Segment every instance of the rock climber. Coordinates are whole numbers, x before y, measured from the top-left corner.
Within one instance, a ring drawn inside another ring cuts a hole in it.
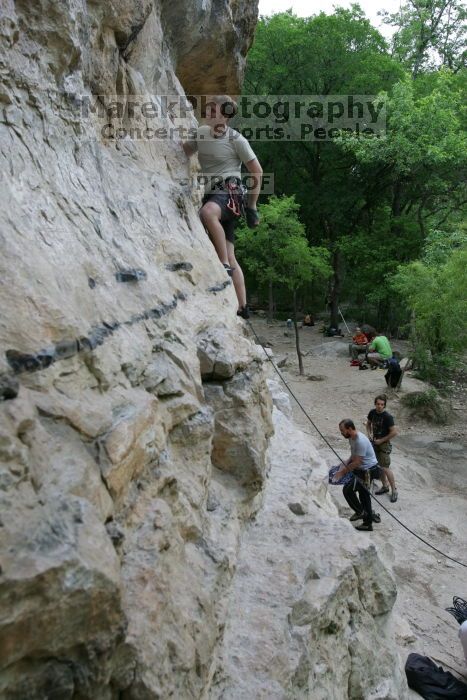
[[[392,447],[391,440],[398,435],[393,416],[386,410],[387,398],[385,394],[381,394],[375,398],[374,403],[375,408],[371,409],[367,417],[366,426],[367,434],[373,446],[380,470],[381,475],[382,487],[374,495],[379,495],[390,492],[389,485],[391,489],[390,501],[393,503],[397,501],[398,495],[393,472],[390,468]]]
[[[235,257],[234,246],[235,237],[234,229],[244,211],[248,227],[255,228],[259,223],[259,217],[256,206],[261,183],[262,168],[248,141],[237,131],[230,127],[228,123],[237,113],[237,105],[228,95],[214,96],[207,101],[205,123],[197,129],[196,140],[183,142],[183,148],[188,157],[197,152],[203,177],[205,178],[205,189],[200,216],[218,256],[226,271],[232,278],[238,301],[237,315],[245,319],[249,317],[243,272]],[[246,203],[241,182],[241,170],[242,162],[253,177],[254,185],[248,192]]]
[[[363,519],[363,523],[355,528],[361,531],[372,531],[373,516],[369,489],[371,480],[379,477],[379,470],[375,453],[370,440],[362,433],[356,430],[354,422],[350,419],[343,419],[339,424],[339,429],[343,437],[348,438],[351,453],[349,458],[343,462],[342,466],[334,476],[334,481],[338,481],[344,475],[351,472],[354,478],[343,487],[343,494],[347,502],[354,512],[350,519],[352,521]]]

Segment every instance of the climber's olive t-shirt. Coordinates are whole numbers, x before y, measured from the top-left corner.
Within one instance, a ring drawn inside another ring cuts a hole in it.
[[[198,128],[197,139],[193,144],[197,149],[202,175],[213,176],[213,181],[205,181],[205,192],[211,191],[214,178],[220,178],[224,180],[229,177],[241,177],[241,165],[255,159],[256,155],[247,140],[238,132],[230,127],[219,137],[211,135],[210,126],[204,125]]]

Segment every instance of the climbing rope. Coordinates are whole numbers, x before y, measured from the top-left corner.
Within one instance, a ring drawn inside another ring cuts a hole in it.
[[[255,337],[258,343],[262,348],[267,358],[271,364],[289,393],[298,405],[305,416],[318,434],[324,442],[335,455],[342,464],[344,463],[342,459],[338,453],[319,429],[300,401],[294,393],[269,355],[252,325],[251,320],[247,322]],[[395,515],[387,507],[382,504],[358,477],[354,477],[359,480],[360,484],[367,490],[371,498],[378,503],[379,506],[402,527],[408,532],[428,547],[447,559],[467,569],[467,564],[460,561],[443,552],[412,530]]]

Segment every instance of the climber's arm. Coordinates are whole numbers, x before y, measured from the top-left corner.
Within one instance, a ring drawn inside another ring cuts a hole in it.
[[[253,187],[249,189],[248,196],[248,207],[252,209],[256,209],[256,204],[260,193],[261,187],[261,182],[263,171],[261,166],[257,158],[255,158],[244,164],[249,173],[254,176],[254,183]]]
[[[184,141],[182,144],[183,149],[188,158],[189,157],[190,157],[196,152],[197,148],[197,142],[195,141]]]

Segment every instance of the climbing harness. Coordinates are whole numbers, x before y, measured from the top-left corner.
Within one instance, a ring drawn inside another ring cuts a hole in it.
[[[228,177],[222,182],[216,183],[213,188],[213,192],[215,190],[228,194],[227,208],[233,216],[238,217],[245,216],[245,197],[247,190],[238,177]]]
[[[344,462],[336,450],[332,446],[314,422],[304,407],[296,396],[267,352],[252,324],[250,320],[247,322],[257,342],[262,348],[268,360],[291,396],[295,401],[307,419],[324,442],[337,457],[342,465]],[[371,498],[378,503],[380,507],[402,527],[425,545],[447,559],[467,569],[467,564],[460,561],[450,556],[437,548],[412,530],[391,512],[366,486],[363,482],[360,482],[369,493]]]
[[[228,186],[229,201],[228,199],[227,207],[231,212],[235,216],[240,217],[241,213],[241,208],[242,204],[240,200],[241,195],[239,195],[237,186],[232,183],[228,183],[227,188]]]

